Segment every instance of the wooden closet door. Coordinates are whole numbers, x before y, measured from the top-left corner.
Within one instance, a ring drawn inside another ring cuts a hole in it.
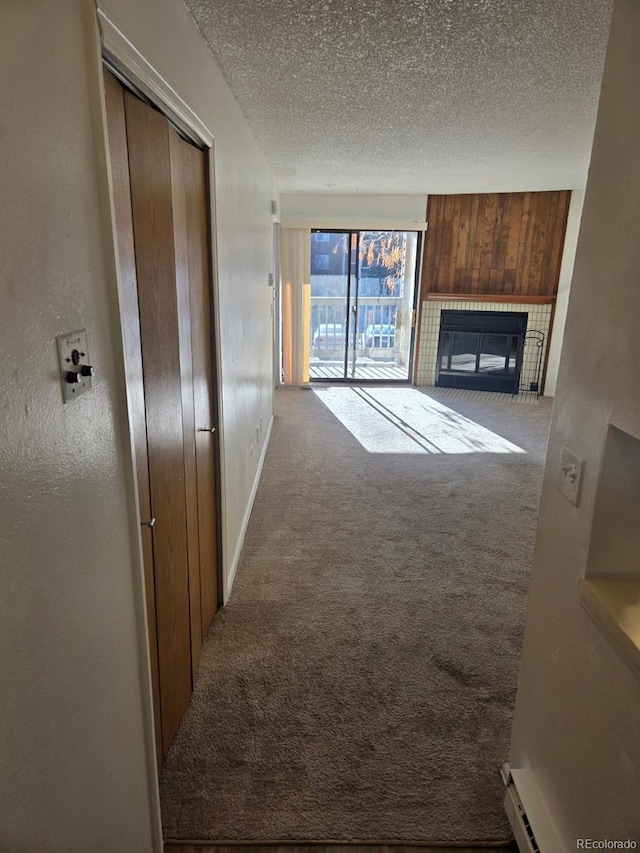
[[[158,763],[166,754],[190,697],[204,635],[219,604],[217,440],[210,288],[206,154],[180,138],[164,116],[128,92],[109,72],[104,72],[120,273],[120,294],[130,416],[134,436],[141,521]]]
[[[191,328],[193,320],[190,301],[189,236],[186,186],[182,158],[182,146],[188,145],[178,135],[174,129],[169,128],[172,196],[176,261],[176,285],[180,350],[185,470],[185,490],[187,506],[187,519],[192,677],[194,679],[199,660],[203,636],[200,614],[201,610],[201,587],[197,474],[193,358]]]
[[[192,385],[195,428],[200,594],[200,629],[202,638],[206,633],[212,618],[221,602],[221,594],[219,578],[217,473],[216,466],[218,455],[217,408],[215,404],[216,381],[214,368],[209,237],[207,166],[207,153],[191,145],[172,132],[171,149],[174,173],[182,188],[185,210],[189,280],[190,325],[192,365]]]
[[[123,87],[110,72],[105,70],[105,92],[109,143],[112,173],[117,247],[119,267],[119,296],[122,324],[128,405],[135,452],[139,510],[143,523],[152,519],[142,358],[133,225],[131,206],[129,167]],[[157,759],[158,767],[162,759],[162,740],[155,583],[152,528],[144,524],[142,536],[147,622],[149,641]]]
[[[184,440],[182,370],[179,336],[169,134],[169,124],[162,115],[125,91],[125,105],[134,232],[144,381],[151,502],[156,521],[153,530],[156,608],[163,756],[167,751],[190,698],[192,686],[187,517],[185,490],[185,447]]]

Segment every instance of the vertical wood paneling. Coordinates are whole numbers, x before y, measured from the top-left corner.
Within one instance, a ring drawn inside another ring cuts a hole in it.
[[[503,285],[502,294],[515,294],[515,269],[504,269],[504,278]]]
[[[506,253],[506,246],[508,230],[508,220],[509,196],[506,194],[498,194],[496,205],[496,223],[491,265],[491,269],[497,273],[504,270],[504,260]],[[502,279],[501,274],[498,278]]]
[[[469,286],[471,286],[471,271],[473,268],[474,249],[476,244],[480,207],[480,195],[472,196],[469,226],[469,231],[467,259],[466,268],[469,281]]]
[[[453,213],[452,206],[453,196],[445,196],[444,201],[442,214],[441,233],[438,274],[437,277],[438,287],[446,286],[447,281],[452,250],[452,234],[453,230],[452,215]]]
[[[528,273],[527,248],[529,237],[530,215],[531,211],[532,197],[532,193],[524,193],[523,206],[519,232],[517,257],[515,271],[515,294],[522,295],[526,286],[526,277]]]
[[[558,281],[559,279],[566,229],[567,220],[569,209],[570,193],[560,195],[556,220],[556,227],[554,231],[554,237],[551,251],[548,276],[550,281]]]
[[[527,194],[529,203],[526,209],[526,224],[523,235],[521,233],[521,268],[522,272],[519,284],[519,291],[520,295],[529,295],[529,282],[533,258],[533,249],[535,241],[537,209],[538,207],[538,199],[537,194],[531,193]]]
[[[460,230],[461,212],[461,196],[452,196],[452,235],[451,248],[449,256],[449,265],[446,278],[447,282],[454,282],[457,263],[458,248],[461,234]]]
[[[479,293],[479,288],[480,270],[482,255],[482,250],[484,243],[484,230],[485,226],[484,205],[480,205],[478,211],[476,227],[475,241],[471,248],[472,253],[470,266],[472,275],[471,284],[472,293]]]
[[[480,292],[488,292],[490,287],[490,276],[494,251],[494,247],[497,221],[497,194],[487,194],[485,203],[483,207],[483,237],[480,252],[480,275],[479,280]]]
[[[434,268],[435,264],[434,258],[435,240],[431,238],[429,241],[425,241],[423,253],[423,274],[426,275]],[[432,199],[429,199],[428,206],[429,207]],[[432,233],[431,227],[429,227],[429,231]],[[435,221],[434,226],[435,228]]]
[[[531,248],[529,254],[530,261],[529,274],[527,280],[527,295],[537,295],[546,292],[546,284],[543,280],[544,259],[550,204],[550,193],[535,193],[535,213],[532,222]]]
[[[426,237],[423,270],[423,299],[431,293],[497,297],[551,298],[556,295],[571,191],[549,191],[500,194],[429,196],[427,214],[429,228]]]
[[[435,276],[440,265],[440,250],[443,222],[443,218],[444,196],[438,196],[433,198],[434,212],[434,227],[432,233],[433,248],[432,267]]]
[[[457,272],[465,270],[467,266],[467,262],[469,246],[471,207],[472,197],[468,195],[462,195],[457,197],[459,201],[458,232],[458,241],[453,275],[454,287]]]
[[[505,260],[505,270],[513,271],[513,278],[515,281],[515,270],[517,266],[520,228],[524,205],[524,193],[514,193],[509,195],[510,201],[510,217],[508,225],[508,233]]]
[[[542,272],[542,281],[549,281],[553,247],[557,226],[557,218],[559,206],[559,194],[554,193],[550,201],[548,223],[544,253],[544,258]]]

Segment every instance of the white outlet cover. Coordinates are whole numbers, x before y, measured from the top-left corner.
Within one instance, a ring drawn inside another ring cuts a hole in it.
[[[565,446],[562,446],[558,475],[558,487],[561,492],[573,505],[578,506],[579,502],[584,464],[584,460],[580,459],[575,453]]]

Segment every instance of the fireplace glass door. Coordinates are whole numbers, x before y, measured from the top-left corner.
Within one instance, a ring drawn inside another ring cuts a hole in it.
[[[524,338],[526,330],[527,314],[518,312],[443,311],[441,317],[441,328],[437,363],[436,386],[498,391],[513,394],[518,393]]]

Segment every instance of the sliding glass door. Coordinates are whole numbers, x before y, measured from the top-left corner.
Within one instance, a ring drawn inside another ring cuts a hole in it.
[[[311,233],[310,381],[406,381],[410,378],[413,347],[415,284],[419,243],[418,232],[384,231],[340,231],[318,230]]]

